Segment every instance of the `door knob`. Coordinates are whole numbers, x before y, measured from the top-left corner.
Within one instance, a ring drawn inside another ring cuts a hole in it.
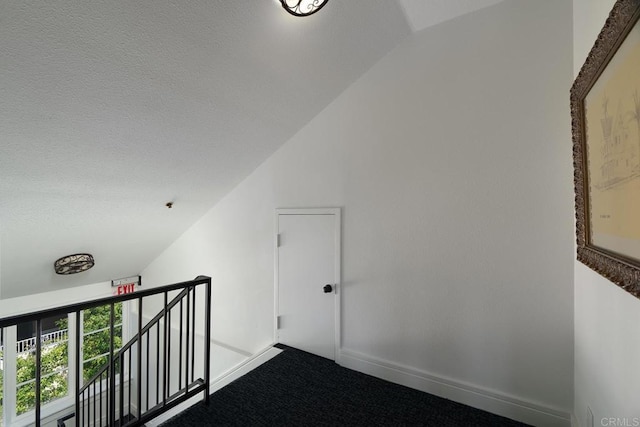
[[[326,284],[323,288],[324,293],[331,293],[333,290],[333,288],[331,284]]]

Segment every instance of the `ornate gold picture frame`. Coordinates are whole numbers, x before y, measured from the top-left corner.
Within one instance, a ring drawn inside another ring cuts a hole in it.
[[[577,246],[577,259],[640,299],[640,21],[640,0],[617,0],[586,61],[572,86],[571,95]]]

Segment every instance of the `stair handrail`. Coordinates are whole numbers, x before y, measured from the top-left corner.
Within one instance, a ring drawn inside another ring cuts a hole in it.
[[[114,360],[122,356],[123,353],[130,349],[133,344],[137,342],[139,335],[147,332],[161,320],[164,316],[164,311],[162,311],[154,316],[145,326],[141,328],[140,332],[135,334],[127,343],[123,344],[119,350],[113,355],[113,360]],[[84,392],[97,378],[102,376],[107,369],[113,364],[112,360],[108,360],[90,379],[88,379],[78,392]],[[193,287],[187,287],[181,292],[167,305],[167,309],[171,309],[181,300],[186,296]]]
[[[183,289],[189,286],[195,286],[212,283],[210,277],[201,275],[190,281],[186,281],[142,290],[137,290],[131,293],[111,296],[93,299],[86,301],[74,303],[54,308],[40,310],[28,313],[11,315],[0,319],[0,328],[8,327],[14,325],[25,322],[32,322],[37,320],[66,314],[72,312],[84,310],[112,303],[122,302],[134,299],[142,298],[166,292]]]
[[[206,285],[204,304],[204,357],[203,361],[204,379],[199,379],[195,382],[196,386],[190,388],[187,384],[186,393],[178,398],[170,401],[163,401],[161,405],[149,409],[136,420],[126,425],[138,426],[198,394],[203,393],[203,401],[208,405],[210,392],[211,318],[211,277],[201,275],[192,280],[137,291],[130,293],[99,298],[31,312],[11,315],[0,319],[0,328],[10,327],[25,322],[35,322],[37,334],[41,335],[43,319],[75,312],[78,325],[80,311],[111,304],[113,313],[113,304],[137,299],[141,309],[143,298],[160,294],[165,294],[165,308],[143,327],[139,324],[139,332],[128,342],[119,349],[116,355],[111,341],[110,361],[108,365],[112,365],[117,358],[122,358],[125,350],[131,350],[134,340],[138,340],[141,334],[147,332],[151,328],[150,323],[158,323],[160,318],[165,317],[189,292],[193,291],[194,307],[195,311],[195,289],[200,285]],[[42,343],[42,339],[36,339],[35,345],[36,365],[35,400],[35,427],[41,427],[41,397],[40,382]],[[79,378],[82,374],[82,367],[77,358],[79,345],[79,341],[76,346],[76,380],[75,393],[76,397],[75,414],[78,414],[79,402],[78,395],[80,391]],[[183,290],[169,303],[167,299],[168,292]],[[57,421],[59,425],[64,425],[64,420],[72,418],[74,414],[69,414]],[[80,339],[76,329],[76,342]],[[139,323],[141,323],[142,311],[139,315]],[[113,335],[113,323],[111,327]],[[98,377],[94,376],[93,381]]]

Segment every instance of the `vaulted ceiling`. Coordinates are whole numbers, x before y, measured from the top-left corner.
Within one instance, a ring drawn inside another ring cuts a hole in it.
[[[380,58],[413,32],[501,0],[330,0],[321,12],[306,18],[296,18],[284,12],[276,0],[219,1],[205,0],[143,0],[131,2],[94,2],[22,0],[0,4],[0,295],[1,299],[99,282],[137,274],[175,239]],[[57,276],[52,267],[57,257],[85,251],[96,256],[95,268],[74,276]]]

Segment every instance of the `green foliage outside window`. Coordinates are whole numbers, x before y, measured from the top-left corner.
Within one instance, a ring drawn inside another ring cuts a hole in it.
[[[83,371],[84,381],[88,381],[92,379],[108,361],[110,348],[110,330],[105,330],[84,337],[83,345],[85,350],[84,355],[84,364]],[[122,326],[119,326],[114,329],[114,351],[117,351],[122,345]]]
[[[106,305],[85,310],[83,316],[84,335],[83,340],[83,373],[84,381],[88,381],[107,363],[110,349],[110,306]],[[122,347],[122,303],[118,303],[114,305],[114,352]]]
[[[83,344],[83,375],[84,381],[89,381],[108,361],[108,356],[110,348],[110,305],[104,305],[88,309],[83,311],[83,327],[84,331]],[[122,345],[122,303],[118,303],[114,305],[114,350],[118,350]],[[67,329],[66,319],[57,325],[62,329]]]
[[[68,341],[64,341],[42,347],[41,368],[42,372],[41,379],[41,403],[44,404],[60,397],[66,396],[68,392]],[[16,384],[26,383],[17,386],[16,395],[16,411],[17,415],[27,412],[35,407],[35,351],[18,354],[16,362]]]
[[[110,304],[83,311],[83,323],[84,331],[83,344],[83,376],[85,381],[89,380],[107,363],[110,349]],[[41,364],[41,402],[44,404],[68,394],[68,340],[43,346]],[[35,408],[35,372],[36,368],[35,351],[18,354],[16,362],[16,413],[19,415]],[[114,307],[115,320],[114,337],[114,350],[117,351],[122,345],[122,304],[118,303]],[[2,414],[3,390],[3,373],[0,369],[0,418]],[[64,318],[55,323],[60,330],[68,329],[68,320]],[[0,359],[3,357],[0,351]]]

